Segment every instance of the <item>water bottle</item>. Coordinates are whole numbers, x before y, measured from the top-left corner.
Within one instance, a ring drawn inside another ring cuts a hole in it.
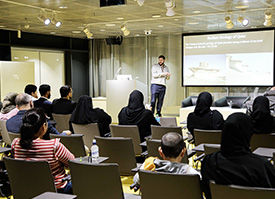
[[[94,138],[93,141],[93,145],[91,147],[91,153],[92,163],[98,163],[99,155],[99,148],[96,144],[96,140]]]
[[[157,113],[155,118],[158,123],[160,122],[160,118],[158,114]]]

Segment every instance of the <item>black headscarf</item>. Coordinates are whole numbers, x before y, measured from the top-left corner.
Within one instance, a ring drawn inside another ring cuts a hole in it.
[[[263,96],[259,96],[254,100],[253,105],[253,111],[251,115],[253,121],[253,125],[256,133],[271,133],[274,127],[273,126],[273,118],[270,113],[269,106],[269,101],[267,97]]]
[[[221,141],[221,153],[225,156],[233,154],[231,153],[239,152],[250,151],[249,146],[250,148],[250,140],[252,136],[253,132],[252,120],[249,116],[243,113],[234,113],[229,116],[225,122],[223,127]]]
[[[194,112],[196,115],[200,115],[200,116],[205,114],[211,111],[210,107],[211,107],[213,101],[212,96],[209,92],[203,92],[199,94],[198,98]]]
[[[136,90],[135,90],[130,94],[129,99],[128,106],[123,109],[123,113],[120,114],[124,115],[120,118],[120,123],[125,123],[129,124],[138,123],[143,119],[143,114],[146,110],[143,103],[144,98],[142,93],[140,91]]]
[[[80,124],[97,123],[98,121],[97,117],[95,115],[92,102],[92,98],[86,95],[82,95],[79,99],[79,100],[75,109],[72,114],[70,121],[73,123]]]

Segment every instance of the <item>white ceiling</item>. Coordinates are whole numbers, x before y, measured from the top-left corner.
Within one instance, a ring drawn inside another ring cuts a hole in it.
[[[227,30],[224,19],[229,10],[232,12],[234,26],[233,29],[240,29],[263,28],[264,16],[264,11],[268,8],[274,11],[275,2],[271,0],[176,0],[175,15],[171,17],[166,16],[165,0],[145,0],[145,2],[141,7],[135,0],[128,0],[126,5],[103,7],[99,8],[99,0],[17,0],[13,1],[9,0],[0,0],[0,29],[15,30],[21,29],[24,32],[28,32],[44,34],[52,34],[71,37],[85,38],[85,34],[82,31],[84,27],[88,27],[94,38],[106,38],[110,36],[117,36],[123,34],[119,27],[125,23],[127,27],[131,32],[128,37],[140,36],[144,36],[144,30],[152,30],[152,35],[189,33],[190,32],[222,31]],[[37,18],[40,12],[41,8],[45,9],[48,16],[52,16],[53,11],[57,13],[57,16],[63,23],[60,28],[56,28],[53,24],[46,26]],[[245,10],[245,15],[250,19],[250,24],[245,28],[236,20],[242,12],[238,7],[243,3],[248,6]],[[161,18],[153,18],[152,15],[160,14]],[[30,28],[25,28],[26,23],[30,25]],[[114,26],[106,26],[106,24],[113,24]],[[77,31],[80,33],[74,33],[71,31]],[[67,8],[60,8],[62,6]]]

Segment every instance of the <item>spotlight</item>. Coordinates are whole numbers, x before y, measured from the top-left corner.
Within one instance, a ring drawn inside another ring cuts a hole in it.
[[[25,23],[24,27],[25,29],[29,29],[30,27],[29,23],[27,18],[25,18]]]
[[[226,24],[226,28],[229,29],[233,28],[234,26],[232,19],[231,20],[230,16],[226,16],[225,19]]]
[[[57,14],[54,12],[52,15],[52,23],[56,26],[54,27],[59,28],[62,24],[62,22],[61,21],[57,19]]]
[[[145,0],[136,0],[139,6],[142,6],[144,4]]]
[[[88,37],[86,38],[91,38],[93,35],[89,30],[88,28],[84,28],[83,31],[86,35]]]
[[[121,29],[123,32],[124,36],[128,36],[130,33],[130,31],[125,27],[127,26],[123,25],[122,24]]]
[[[21,38],[21,30],[19,28],[17,32],[17,37],[20,38]]]
[[[175,7],[175,3],[173,3],[173,0],[165,0],[165,6],[167,9],[166,16],[174,16],[176,14],[174,10],[172,9]]]
[[[272,18],[272,14],[271,11],[267,10],[264,12],[265,18],[265,20],[263,24],[264,26],[268,27],[272,26],[272,21],[271,23]]]
[[[241,26],[245,26],[244,27],[248,25],[249,23],[249,19],[247,18],[242,17],[244,16],[239,16],[237,20],[239,20],[237,21],[243,25]]]
[[[38,19],[43,22],[45,26],[46,26],[50,25],[51,21],[51,19],[46,16],[46,11],[45,10],[41,10],[40,14],[38,15]]]

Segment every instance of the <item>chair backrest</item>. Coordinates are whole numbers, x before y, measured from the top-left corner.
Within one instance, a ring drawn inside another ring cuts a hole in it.
[[[2,138],[4,142],[8,145],[11,145],[11,141],[9,136],[8,133],[7,129],[6,128],[6,120],[0,120],[0,126]]]
[[[274,165],[275,159],[275,151],[273,154],[273,165],[275,168],[275,163]]]
[[[175,132],[180,134],[181,135],[182,135],[182,131],[181,127],[171,127],[159,126],[151,125],[152,140],[153,139],[161,139],[163,135],[169,132]]]
[[[248,187],[233,185],[220,185],[213,183],[215,182],[210,182],[210,190],[212,198],[213,199],[228,199],[237,198],[260,199],[274,199],[275,197],[275,189],[267,188],[262,188]]]
[[[132,138],[133,143],[134,147],[135,155],[139,155],[142,153],[142,149],[140,145],[140,138],[139,131],[137,125],[115,125],[111,124],[110,127],[111,133],[113,138],[114,137],[125,137]]]
[[[69,161],[69,165],[72,179],[73,193],[78,196],[76,198],[87,199],[93,198],[100,199],[106,199],[110,198],[115,199],[124,199],[120,177],[119,168],[117,164],[100,164],[86,163],[73,161]]]
[[[69,130],[70,126],[69,128],[69,119],[70,121],[71,114],[56,114],[52,113],[53,118],[56,122],[56,124],[55,128],[60,132],[64,131],[65,130]]]
[[[92,145],[92,142],[95,136],[100,136],[99,128],[97,123],[83,124],[76,124],[72,123],[72,126],[75,134],[83,134],[84,143],[89,149],[89,151]]]
[[[205,155],[206,155],[216,152],[220,150],[220,147],[213,146],[206,144],[204,144],[204,151]]]
[[[72,153],[73,153],[75,157],[82,157],[86,156],[85,148],[84,147],[83,134],[73,134],[69,136],[62,135],[50,134],[50,137],[51,139],[60,138],[60,142]]]
[[[192,106],[196,105],[196,104],[198,97],[199,96],[190,96],[188,97],[182,101],[181,108],[188,107],[188,106]]]
[[[271,148],[275,148],[275,135],[274,133],[272,134],[253,134],[251,139],[250,142],[250,146],[252,151],[256,150],[259,147]]]
[[[160,122],[161,126],[172,127],[177,127],[177,122],[176,117],[160,117]]]
[[[18,133],[16,133],[8,132],[8,134],[10,138],[11,142],[16,138],[21,138],[21,135]]]
[[[146,141],[147,143],[148,156],[157,157],[160,159],[162,159],[162,158],[159,153],[158,150],[158,149],[161,145],[161,140],[151,139]],[[181,162],[184,163],[188,163],[187,150],[186,151],[186,152]]]
[[[203,143],[214,144],[220,144],[221,142],[221,138],[222,130],[210,130],[194,129],[195,145],[198,146],[198,145]]]
[[[200,185],[200,180],[199,175],[192,175],[176,174],[159,172],[155,172],[143,170],[140,170],[139,173],[140,179],[140,183],[142,195],[142,199],[150,199],[154,198],[163,199],[167,198],[180,199],[184,198],[193,199],[202,199],[202,195]]]
[[[99,155],[105,157],[109,157],[109,159],[104,162],[109,163],[117,163],[119,166],[121,175],[133,175],[134,173],[130,171],[137,166],[136,163],[135,155],[132,140],[132,138],[128,138],[110,137],[107,138],[96,136],[96,140],[97,144],[99,147]]]
[[[8,172],[8,176],[10,181],[12,193],[15,199],[28,199],[48,191],[52,192],[56,192],[53,176],[49,165],[47,161],[31,161],[21,160],[10,158],[5,157],[4,162]]]

